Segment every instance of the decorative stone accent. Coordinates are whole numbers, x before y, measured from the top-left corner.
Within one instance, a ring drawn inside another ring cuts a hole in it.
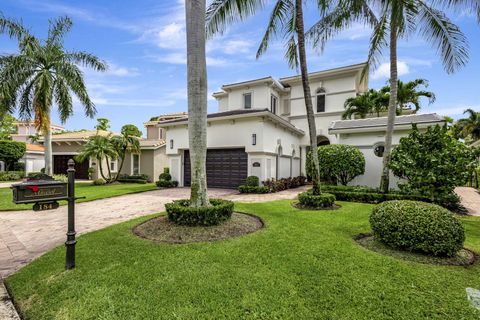
[[[466,288],[467,295],[468,299],[472,305],[474,307],[479,310],[480,310],[480,290],[479,290],[472,288]]]

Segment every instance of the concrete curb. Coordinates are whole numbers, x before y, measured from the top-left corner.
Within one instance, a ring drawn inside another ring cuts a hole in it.
[[[0,282],[0,319],[5,320],[19,320],[21,319],[18,314],[15,308],[3,282]]]

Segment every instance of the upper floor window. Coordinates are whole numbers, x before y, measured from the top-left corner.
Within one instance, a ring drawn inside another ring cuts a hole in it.
[[[251,109],[252,105],[252,93],[244,93],[243,96],[244,109]]]
[[[275,95],[271,95],[271,102],[270,111],[274,114],[278,113],[277,112],[278,99]]]
[[[324,88],[319,88],[318,90],[317,88],[316,94],[317,112],[325,112],[325,102],[326,92]]]

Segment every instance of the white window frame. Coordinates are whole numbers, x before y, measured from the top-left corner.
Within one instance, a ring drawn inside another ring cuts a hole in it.
[[[130,169],[131,175],[134,175],[134,156],[137,155],[138,157],[138,173],[136,174],[140,174],[141,170],[141,156],[140,154],[136,154],[132,153],[131,156],[131,171]]]
[[[109,167],[111,172],[116,172],[114,173],[118,172],[118,159],[113,159],[115,160],[110,159],[109,162],[110,160]],[[113,169],[112,168],[111,164],[114,164]]]
[[[242,97],[243,109],[247,109],[248,110],[253,108],[253,91],[247,91],[249,92],[244,92],[242,95]],[[248,95],[250,95],[250,107],[248,108],[246,108],[245,100],[245,96]]]
[[[319,87],[316,91],[315,98],[316,96],[315,103],[315,113],[322,113],[326,112],[326,100],[327,92],[325,88],[323,87]],[[318,111],[318,100],[319,96],[323,96],[324,98],[324,102],[323,111]],[[322,90],[323,90],[323,92],[319,92]]]

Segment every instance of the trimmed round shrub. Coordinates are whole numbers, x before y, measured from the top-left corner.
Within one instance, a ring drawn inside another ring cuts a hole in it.
[[[298,199],[299,201],[303,206],[315,208],[327,208],[332,207],[336,199],[334,195],[329,193],[321,193],[320,195],[316,195],[312,194],[312,190],[308,190],[308,191],[303,192],[298,195]]]
[[[370,217],[370,224],[374,234],[377,239],[390,246],[405,250],[413,251],[440,256],[452,256],[463,247],[465,237],[463,225],[450,211],[437,205],[418,201],[401,200],[385,201],[375,207]]]
[[[93,180],[92,185],[98,186],[103,185],[107,184],[106,183],[106,181],[100,178],[98,179]]]
[[[168,215],[168,219],[173,222],[180,225],[197,226],[206,226],[217,225],[231,218],[233,211],[234,205],[232,201],[217,199],[210,199],[210,206],[200,207],[190,207],[190,200],[178,200],[165,204],[166,210]]]
[[[160,180],[156,182],[157,187],[162,188],[173,188],[178,186],[178,181],[170,181],[164,180]]]
[[[159,175],[159,180],[170,181],[171,181],[172,178],[169,172],[164,172]]]
[[[362,152],[356,147],[349,145],[332,144],[318,147],[318,155],[320,166],[320,174],[322,179],[328,181],[335,183],[333,184],[340,183],[346,185],[356,177],[365,173],[365,158]],[[306,164],[306,168],[308,176],[313,176],[314,167],[310,151],[307,155]]]
[[[259,186],[259,178],[256,176],[249,176],[246,178],[246,182],[245,185],[248,186],[254,187]]]

